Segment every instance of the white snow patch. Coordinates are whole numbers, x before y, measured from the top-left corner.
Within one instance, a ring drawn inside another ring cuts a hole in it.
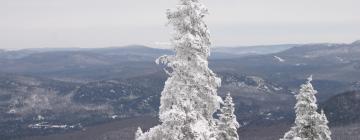
[[[37,129],[65,129],[72,128],[81,127],[81,125],[80,124],[76,125],[72,125],[60,124],[53,125],[48,123],[49,122],[42,122],[40,123],[34,124],[30,124],[29,123],[28,128]]]
[[[294,65],[298,66],[306,66],[308,64],[304,63],[298,63]]]
[[[116,93],[116,92],[113,88],[112,90],[111,88],[110,93]]]
[[[11,109],[6,113],[11,114],[15,114],[17,111],[15,109]]]
[[[285,58],[284,60],[283,58],[276,56],[273,57],[279,62],[285,62]]]
[[[38,115],[36,119],[37,120],[41,121],[45,119],[46,118],[41,115]]]
[[[118,118],[120,116],[116,115],[112,115],[111,118],[114,119]]]

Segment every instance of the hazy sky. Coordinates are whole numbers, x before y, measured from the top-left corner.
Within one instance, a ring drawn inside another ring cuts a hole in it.
[[[168,43],[171,27],[165,27],[166,21],[164,11],[169,8],[173,8],[178,0],[0,0],[0,49],[9,49],[51,47],[96,47],[117,46],[131,44],[141,44],[154,46]],[[288,43],[343,42],[348,43],[360,38],[360,0],[203,0],[210,10],[210,15],[205,17],[211,32],[214,45],[219,46],[228,46]]]

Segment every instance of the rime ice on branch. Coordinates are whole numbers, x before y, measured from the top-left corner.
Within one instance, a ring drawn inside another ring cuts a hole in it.
[[[331,140],[331,133],[327,124],[328,120],[322,110],[320,115],[317,111],[318,108],[316,103],[316,99],[315,95],[317,92],[313,87],[311,83],[312,79],[312,76],[310,76],[305,84],[301,85],[300,93],[296,95],[297,102],[295,106],[295,110],[296,114],[295,124],[288,133],[287,132],[282,140]]]
[[[171,56],[163,56],[157,59],[156,63],[161,63],[167,66],[165,70],[169,77],[161,94],[159,116],[161,124],[154,127],[137,138],[137,140],[215,140],[218,134],[218,128],[216,125],[217,120],[213,118],[213,114],[220,108],[220,104],[222,100],[217,94],[217,89],[220,85],[221,81],[208,67],[208,58],[210,54],[210,45],[211,45],[209,32],[206,25],[203,20],[204,17],[208,12],[207,8],[197,0],[180,0],[174,11],[168,10],[167,15],[170,24],[172,24],[175,31],[172,41],[174,47],[175,55]]]

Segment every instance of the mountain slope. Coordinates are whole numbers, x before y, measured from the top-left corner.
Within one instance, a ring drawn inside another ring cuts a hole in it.
[[[28,126],[37,124],[76,125],[80,123],[84,127],[117,119],[147,115],[153,116],[157,114],[160,94],[167,76],[163,71],[161,66],[156,65],[154,61],[158,56],[173,53],[169,50],[154,49],[141,46],[131,46],[122,48],[80,49],[50,50],[23,50],[16,55],[12,52],[5,51],[0,53],[0,84],[1,128],[1,137],[7,134],[28,135],[38,135],[63,132],[63,129],[42,129],[28,128]],[[313,74],[315,79],[314,86],[319,92],[317,96],[320,102],[326,101],[345,91],[360,89],[360,71],[357,66],[360,53],[357,53],[358,43],[351,44],[318,44],[298,45],[282,52],[277,52],[273,54],[265,53],[260,55],[251,53],[251,50],[244,50],[232,48],[219,51],[215,49],[209,64],[222,79],[222,87],[218,90],[220,95],[225,95],[228,91],[232,94],[236,107],[236,114],[244,129],[260,127],[289,122],[293,119],[294,94],[307,76]],[[356,106],[347,106],[351,110],[355,112]],[[336,118],[341,116],[337,111],[332,117]],[[342,119],[338,124],[346,124]],[[73,131],[72,128],[65,131]]]
[[[329,99],[323,103],[321,107],[324,109],[329,120],[332,124],[346,124],[351,123],[360,122],[360,111],[359,113],[360,107],[360,92],[358,91],[353,91],[349,92],[346,92],[339,95],[337,95]]]

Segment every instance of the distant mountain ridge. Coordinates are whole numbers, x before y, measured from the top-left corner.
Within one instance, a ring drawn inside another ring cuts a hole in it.
[[[280,52],[294,47],[301,46],[298,44],[283,44],[279,45],[263,45],[253,46],[235,47],[214,47],[212,50],[217,53],[225,53],[241,55],[245,55],[264,54],[268,54]]]
[[[355,41],[351,44],[355,45],[359,45],[360,44],[360,40],[356,40],[358,41]]]
[[[0,49],[0,58],[20,58],[32,54],[36,53],[59,52],[100,52],[105,52],[110,53],[111,51],[119,53],[119,51],[127,52],[127,53],[131,52],[142,53],[147,53],[148,54],[161,52],[167,54],[174,53],[168,49],[163,49],[150,47],[143,45],[128,45],[126,46],[115,46],[100,48],[70,48],[72,47],[64,48],[33,48],[16,50],[8,51]],[[297,49],[302,48],[306,48],[309,46],[329,46],[327,47],[335,46],[352,45],[356,45],[360,44],[360,39],[350,44],[321,43],[309,44],[291,44],[269,45],[246,46],[232,47],[212,47],[212,56],[216,58],[226,57],[226,56],[232,58],[235,57],[251,55],[262,54],[268,54],[277,53],[288,50],[291,51],[292,47]]]
[[[305,45],[292,48],[281,53],[284,54],[290,55],[294,55],[298,56],[301,55],[304,57],[312,58],[314,57],[318,57],[335,55],[340,56],[347,55],[351,55],[360,53],[360,44],[355,42],[351,44],[319,44]]]
[[[43,134],[53,133],[58,131],[38,129],[28,129],[28,125],[41,123],[40,120],[55,124],[64,124],[75,125],[79,123],[85,126],[120,118],[148,115],[157,115],[159,96],[167,76],[164,72],[162,65],[156,65],[154,60],[160,56],[174,53],[170,50],[151,48],[139,45],[131,45],[133,46],[86,49],[79,48],[65,49],[36,49],[0,52],[0,118],[5,126],[0,127],[0,137],[12,133],[9,131],[17,131],[25,136],[30,133]],[[308,75],[313,74],[315,89],[319,91],[317,95],[319,102],[326,102],[346,91],[359,89],[360,69],[359,52],[357,43],[347,44],[328,44],[288,45],[280,45],[277,49],[271,50],[271,46],[263,46],[251,48],[214,48],[210,60],[209,65],[222,80],[222,85],[218,93],[222,96],[230,91],[236,105],[236,114],[243,127],[260,127],[277,123],[284,123],[294,118],[293,107],[295,100],[293,96]],[[326,112],[337,112],[331,106]],[[341,116],[336,113],[331,117],[336,118]],[[261,53],[254,53],[255,50],[262,50]],[[351,98],[344,98],[348,103]],[[352,106],[346,106],[353,110]],[[352,112],[344,112],[348,114]]]

